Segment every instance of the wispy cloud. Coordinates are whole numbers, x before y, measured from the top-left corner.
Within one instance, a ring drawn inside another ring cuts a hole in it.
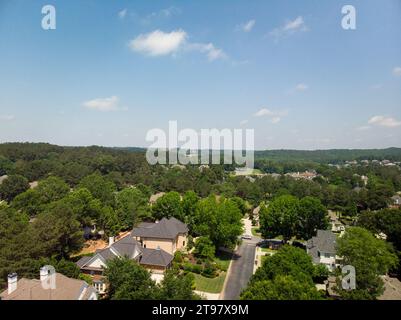
[[[250,32],[252,30],[256,23],[256,20],[253,19],[239,25],[237,25],[236,30],[239,30],[245,32]]]
[[[277,39],[284,36],[288,36],[299,32],[303,32],[308,30],[308,28],[305,23],[302,16],[299,16],[293,20],[287,20],[285,24],[270,31],[269,35],[272,36]]]
[[[179,8],[174,6],[170,6],[172,7],[165,8],[158,11],[155,11],[147,15],[143,18],[139,19],[141,23],[147,25],[151,24],[153,20],[164,19],[170,18],[176,15],[177,15],[181,14],[182,10]]]
[[[115,111],[120,109],[118,105],[120,99],[116,96],[110,96],[112,97],[104,98],[98,98],[84,102],[82,105],[87,108],[93,110],[105,112],[111,111]]]
[[[305,91],[309,89],[309,86],[307,84],[303,83],[300,83],[296,85],[295,90],[298,91]]]
[[[270,122],[274,124],[280,122],[282,117],[288,115],[288,112],[286,111],[273,111],[269,109],[265,108],[262,108],[252,115],[255,117],[265,117],[269,118]]]
[[[247,120],[243,120],[240,122],[240,126],[242,126],[246,125],[249,121]]]
[[[15,119],[15,116],[13,115],[0,115],[0,121],[10,121]]]
[[[215,47],[213,43],[192,43],[187,41],[188,35],[184,30],[180,29],[170,32],[164,32],[159,29],[147,34],[141,34],[129,42],[129,46],[133,51],[152,56],[157,56],[170,55],[178,52],[179,51],[196,51],[205,54],[209,61],[226,58],[227,56],[223,50]]]
[[[394,67],[392,71],[393,75],[397,77],[400,77],[401,75],[401,67],[397,66],[399,67]]]
[[[401,126],[401,121],[399,121],[392,117],[388,117],[380,115],[379,116],[375,116],[371,118],[368,122],[369,124],[374,125],[385,127],[392,128],[396,127]]]
[[[126,16],[128,10],[126,8],[118,12],[118,16],[120,19],[124,19]]]
[[[212,43],[188,43],[186,47],[186,50],[192,51],[192,50],[200,52],[206,54],[207,57],[209,61],[213,61],[219,59],[223,59],[227,58],[227,56],[223,50],[215,47]]]

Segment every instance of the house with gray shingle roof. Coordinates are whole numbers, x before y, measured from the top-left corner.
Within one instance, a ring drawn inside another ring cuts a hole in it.
[[[332,231],[326,230],[318,230],[316,236],[308,240],[306,246],[307,252],[312,258],[313,263],[318,264],[325,264],[330,271],[334,270],[338,265],[339,267],[338,260],[339,259],[336,255],[336,241],[337,237]]]
[[[106,286],[103,280],[103,272],[108,260],[118,257],[127,257],[136,261],[150,271],[153,279],[158,282],[162,280],[164,272],[171,266],[174,252],[185,247],[188,230],[187,226],[176,218],[164,219],[159,222],[155,223],[142,222],[138,227],[134,228],[129,235],[115,242],[112,236],[109,242],[109,246],[105,249],[97,250],[93,256],[84,256],[76,263],[83,273],[87,274],[92,276],[95,287],[100,294],[105,294]]]
[[[392,202],[392,206],[397,207],[397,208],[401,207],[401,196],[399,195],[393,195],[395,196],[391,197]]]
[[[158,222],[152,223],[142,223],[131,231],[131,236],[139,242],[144,248],[153,249],[161,249],[172,255],[178,250],[184,249],[187,243],[188,226],[176,218],[172,217],[168,219],[164,218]]]

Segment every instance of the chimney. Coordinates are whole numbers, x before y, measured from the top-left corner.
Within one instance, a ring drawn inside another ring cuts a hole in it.
[[[109,247],[113,245],[114,243],[114,237],[109,237]]]
[[[8,275],[8,294],[10,294],[16,290],[17,288],[17,284],[18,278],[17,273],[13,273]]]
[[[47,281],[47,280],[49,276],[49,270],[47,268],[43,267],[41,268],[40,269],[40,280],[42,283],[46,281]]]

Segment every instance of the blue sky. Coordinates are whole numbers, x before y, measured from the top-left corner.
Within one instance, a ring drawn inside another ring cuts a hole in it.
[[[251,128],[255,130],[255,148],[260,149],[304,149],[401,147],[401,1],[317,1],[270,1],[266,0],[240,1],[231,0],[209,1],[57,1],[53,0],[41,1],[1,0],[0,5],[0,141],[41,141],[64,145],[146,146],[146,132],[153,128],[167,129],[169,120],[177,120],[179,129],[224,128]],[[41,29],[42,7],[48,3],[56,7],[56,30]],[[356,11],[356,30],[344,30],[341,26],[343,4],[355,5]]]

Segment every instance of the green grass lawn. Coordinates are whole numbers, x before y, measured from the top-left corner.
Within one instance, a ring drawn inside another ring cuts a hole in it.
[[[232,253],[230,253],[222,251],[218,251],[216,254],[215,261],[222,267],[223,271],[227,271],[232,258]]]
[[[219,293],[222,291],[226,275],[226,273],[222,272],[218,277],[214,278],[210,278],[202,277],[204,276],[198,274],[194,274],[195,278],[195,280],[196,290],[197,290],[210,293]]]
[[[273,253],[277,251],[267,248],[265,248],[261,247],[261,250],[262,252]]]

